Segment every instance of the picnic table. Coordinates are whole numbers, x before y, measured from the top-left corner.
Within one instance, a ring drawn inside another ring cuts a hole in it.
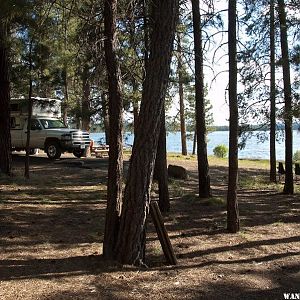
[[[91,148],[91,155],[96,157],[99,158],[108,157],[109,151],[109,146],[107,145],[92,145]]]

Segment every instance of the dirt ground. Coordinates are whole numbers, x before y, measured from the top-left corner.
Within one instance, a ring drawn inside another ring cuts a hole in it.
[[[299,194],[288,196],[280,194],[276,186],[266,184],[256,185],[256,178],[267,178],[266,171],[255,168],[240,169],[240,178],[249,184],[241,185],[238,196],[241,220],[241,231],[237,234],[226,233],[226,209],[225,204],[227,167],[211,165],[211,177],[213,200],[197,200],[196,161],[188,160],[178,160],[169,162],[184,166],[188,169],[189,179],[185,181],[179,180],[170,180],[171,210],[164,218],[167,229],[178,260],[178,266],[167,266],[151,220],[148,221],[147,248],[146,256],[148,268],[138,268],[105,262],[102,257],[102,243],[104,230],[107,170],[107,159],[77,159],[66,156],[59,161],[52,162],[44,156],[31,157],[31,180],[27,181],[22,178],[24,161],[23,155],[13,155],[14,178],[0,177],[0,300],[31,299],[165,299],[284,299],[283,293],[300,293],[300,205]]]

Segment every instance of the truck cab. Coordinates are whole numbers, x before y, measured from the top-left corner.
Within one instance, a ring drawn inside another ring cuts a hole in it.
[[[47,99],[35,98],[30,129],[30,149],[43,149],[50,159],[59,159],[62,153],[67,152],[73,153],[77,157],[81,157],[90,144],[89,132],[76,129],[71,129],[65,126],[59,118],[60,114],[60,102],[56,99]],[[11,109],[11,137],[12,149],[17,151],[24,150],[26,147],[28,116],[26,108],[24,110],[24,101],[12,99]]]

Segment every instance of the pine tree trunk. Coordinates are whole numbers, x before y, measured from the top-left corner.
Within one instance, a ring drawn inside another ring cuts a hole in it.
[[[136,135],[137,127],[138,127],[139,113],[139,106],[137,102],[135,100],[133,103],[133,108],[134,124],[134,135]]]
[[[131,80],[132,92],[133,96],[131,100],[132,100],[133,112],[133,128],[134,134],[135,136],[136,132],[138,125],[139,109],[139,105],[138,100],[136,96],[139,93],[138,88],[138,83],[135,77],[134,71],[130,76],[131,76]],[[136,53],[138,53],[135,40],[136,38],[136,27],[134,11],[134,6],[130,6],[130,16],[129,20],[130,24],[129,29],[129,45],[132,50]]]
[[[103,120],[105,135],[105,144],[108,145],[109,145],[109,118],[108,107],[108,103],[106,95],[103,92],[101,95],[101,108],[102,106],[101,115]]]
[[[67,67],[65,64],[63,74],[64,93],[64,100],[62,104],[62,110],[63,122],[66,127],[68,123],[67,117],[68,119],[68,111],[69,95],[68,78]]]
[[[109,98],[109,122],[110,126],[109,141],[109,166],[108,171],[107,204],[105,230],[103,246],[103,254],[106,259],[114,259],[114,250],[117,238],[119,226],[119,218],[121,213],[122,203],[123,162],[123,152],[122,129],[123,125],[122,114],[123,105],[122,101],[121,92],[120,72],[116,54],[116,42],[117,44],[116,32],[117,0],[106,0],[104,10],[105,34],[105,55],[108,78]]]
[[[33,84],[32,71],[33,67],[32,56],[32,41],[30,42],[29,51],[29,84],[28,103],[28,110],[27,127],[26,146],[25,166],[24,178],[29,179],[30,177],[29,163],[30,145],[30,141],[31,125],[32,111],[33,103],[32,94]]]
[[[278,9],[280,25],[280,36],[282,56],[283,77],[284,87],[284,92],[285,106],[284,110],[285,132],[285,163],[286,169],[284,189],[283,192],[286,194],[294,194],[293,171],[293,164],[292,160],[293,152],[293,143],[292,120],[293,120],[292,113],[292,99],[291,86],[290,73],[289,52],[288,48],[287,27],[285,5],[284,0],[278,0]]]
[[[198,169],[199,191],[199,198],[207,198],[211,196],[209,169],[207,154],[206,134],[205,111],[204,83],[203,64],[202,32],[201,27],[201,18],[200,11],[199,0],[192,0],[193,25],[194,35],[195,61],[195,100],[196,106],[195,110],[196,120],[197,147]]]
[[[149,26],[148,17],[149,16],[148,9],[146,1],[142,1],[143,20],[143,29],[144,37],[143,35],[144,43],[144,66],[145,70],[147,69],[148,59],[149,59],[150,43],[149,39],[150,41],[149,35],[150,37],[149,28],[150,30]],[[143,78],[143,80],[145,76],[145,72]]]
[[[178,68],[177,66],[178,72],[179,95],[179,97],[180,111],[179,109],[180,115],[180,123],[181,137],[182,155],[187,155],[187,147],[185,119],[184,95],[183,84],[183,78],[182,74],[183,70],[182,61],[182,55],[181,40],[180,33],[178,33],[177,36],[177,40],[178,46],[177,50],[178,54]]]
[[[67,118],[68,118],[69,95],[68,73],[68,69],[67,64],[68,63],[64,62],[63,73],[64,97],[64,100],[62,104],[62,113],[64,125],[67,126],[68,122]],[[68,28],[67,23],[68,18],[66,17],[67,13],[65,8],[63,8],[62,13],[63,13],[64,27],[64,51],[67,52],[67,44],[68,42],[67,35],[68,37],[67,32]]]
[[[168,184],[168,177],[167,162],[166,139],[165,115],[165,108],[163,108],[161,119],[161,125],[158,143],[157,153],[155,163],[154,178],[158,181],[159,193],[159,207],[162,212],[168,212],[170,209],[170,202]]]
[[[238,114],[237,91],[237,56],[236,24],[236,0],[229,1],[228,20],[228,39],[229,61],[229,107],[230,111],[229,128],[229,169],[228,182],[227,205],[227,228],[229,231],[234,233],[239,231],[239,215],[237,195],[238,164]]]
[[[274,4],[274,0],[271,0],[270,3],[270,70],[270,77],[271,75],[270,82],[270,182],[276,182],[276,124],[276,97],[275,74],[275,26],[274,9],[275,11]]]
[[[8,60],[7,37],[7,31],[4,20],[0,20],[0,108],[0,141],[0,173],[3,173],[9,175],[11,174],[11,148],[10,125],[10,89]]]
[[[90,130],[90,92],[89,73],[88,66],[84,66],[82,77],[82,91],[83,95],[82,100],[82,129],[88,131]]]
[[[195,128],[193,140],[193,144],[192,155],[195,155],[196,153],[197,139],[197,133]]]
[[[159,0],[153,0],[153,12],[152,16],[153,24],[150,47],[150,54],[147,66],[139,118],[139,123],[133,147],[130,166],[128,172],[127,184],[126,185],[117,245],[115,249],[117,260],[122,263],[129,264],[142,264],[144,259],[145,239],[145,223],[149,211],[150,195],[150,191],[159,135],[161,126],[160,125],[162,110],[169,76],[171,57],[175,28],[175,24],[177,19],[178,1],[170,0],[161,1]]]

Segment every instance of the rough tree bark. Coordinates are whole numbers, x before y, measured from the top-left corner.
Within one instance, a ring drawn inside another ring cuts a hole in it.
[[[229,0],[228,17],[228,41],[229,63],[229,108],[230,112],[229,123],[229,168],[228,181],[227,204],[227,228],[230,232],[234,233],[239,231],[239,215],[237,195],[238,164],[238,114],[237,91],[237,51],[236,28],[236,0]]]
[[[122,114],[123,105],[122,101],[121,92],[120,73],[116,53],[116,27],[117,5],[117,0],[105,0],[104,11],[105,35],[105,55],[108,78],[109,100],[109,122],[110,126],[109,143],[109,165],[108,172],[107,195],[107,204],[105,230],[103,246],[103,254],[106,259],[114,259],[114,250],[116,243],[119,225],[119,218],[121,213],[122,201],[123,163],[123,152],[122,129],[123,125]]]
[[[4,20],[0,20],[0,108],[0,141],[0,172],[5,174],[10,175],[11,171],[11,149],[10,126],[10,88],[8,60],[7,35],[7,29],[6,24]]]
[[[270,3],[270,182],[276,182],[276,93],[275,88],[276,90],[275,81],[275,23],[274,10],[275,12],[274,4],[274,0],[271,0]]]
[[[282,58],[283,77],[284,87],[284,99],[285,105],[284,110],[285,132],[285,162],[286,170],[284,188],[283,192],[286,194],[294,194],[293,171],[293,163],[292,159],[293,153],[293,141],[292,122],[293,118],[292,113],[292,95],[291,88],[290,71],[289,54],[287,32],[287,27],[285,5],[284,0],[278,0],[278,9],[280,25],[280,35]]]
[[[126,185],[117,245],[115,249],[116,257],[119,262],[129,264],[143,264],[145,242],[145,224],[147,215],[149,211],[150,191],[160,129],[160,124],[163,107],[163,103],[169,76],[171,57],[178,7],[178,1],[170,0],[161,1],[159,0],[154,0],[152,17],[153,23],[151,37],[150,54],[147,66],[140,111],[138,128],[133,147],[130,166],[128,172],[127,184]]]
[[[199,193],[199,198],[207,198],[211,196],[209,169],[207,154],[206,134],[205,111],[204,83],[203,64],[202,32],[201,25],[201,20],[199,0],[192,0],[193,25],[194,37],[195,59],[195,102],[196,106],[195,110],[196,122],[197,146],[198,169]]]

